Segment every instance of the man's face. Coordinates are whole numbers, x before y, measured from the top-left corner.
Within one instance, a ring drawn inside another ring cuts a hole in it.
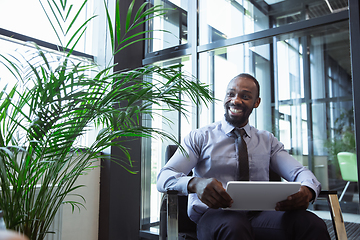
[[[254,81],[248,78],[239,77],[234,79],[229,83],[224,101],[225,117],[226,121],[232,125],[238,127],[242,127],[246,125],[249,117],[253,109],[258,107],[260,103],[260,98],[257,97],[257,87]]]

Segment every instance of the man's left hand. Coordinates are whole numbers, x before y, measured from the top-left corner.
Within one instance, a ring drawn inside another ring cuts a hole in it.
[[[311,190],[307,187],[305,186],[301,186],[300,191],[290,196],[285,200],[277,203],[276,207],[275,208],[276,211],[280,211],[299,210],[304,210],[308,208],[309,203],[313,198],[313,194]]]

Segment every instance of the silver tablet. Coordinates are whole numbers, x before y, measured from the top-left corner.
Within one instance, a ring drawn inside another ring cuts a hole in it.
[[[284,200],[289,196],[299,191],[301,184],[298,182],[275,182],[253,181],[229,181],[226,186],[226,190],[233,200],[234,201],[231,208],[225,208],[231,210],[275,210],[276,203],[280,201]]]

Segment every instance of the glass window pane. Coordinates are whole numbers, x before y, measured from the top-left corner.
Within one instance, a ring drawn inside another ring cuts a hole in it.
[[[153,138],[149,139],[143,139],[144,161],[145,169],[141,172],[144,180],[142,186],[143,210],[144,208],[142,219],[148,219],[151,223],[159,221],[159,211],[161,198],[162,194],[157,191],[156,186],[156,178],[161,168],[165,163],[165,152],[167,145],[172,144],[172,142],[163,140],[158,138]],[[188,116],[182,116],[178,113],[173,111],[159,111],[157,106],[154,104],[154,113],[153,118],[145,117],[142,122],[147,126],[159,129],[174,135],[180,143],[182,137],[196,127],[196,109],[190,100],[184,96],[178,96],[189,104],[186,108],[188,111]],[[188,56],[183,58],[157,63],[157,65],[164,67],[182,63],[183,67],[180,70],[189,74],[191,67],[191,60]],[[171,123],[165,121],[165,117],[173,122]],[[161,77],[157,75],[157,79],[161,79]]]
[[[322,34],[314,35],[311,39],[311,52],[310,56],[311,66],[311,76],[312,80],[311,83],[313,91],[311,92],[313,99],[323,98],[327,97],[331,98],[338,97],[346,97],[351,99],[352,89],[350,55],[350,45],[348,31],[348,25],[342,24],[339,31],[332,33],[331,36]]]
[[[15,85],[16,81],[16,79],[6,67],[2,64],[0,64],[0,91],[2,91],[7,84],[7,91],[8,91]],[[19,45],[14,43],[0,38],[0,44],[1,48],[0,49],[0,53],[1,55],[5,55],[10,53],[14,53],[19,46]],[[3,60],[2,58],[0,61],[2,62]]]
[[[0,28],[1,28],[37,39],[58,45],[59,41],[40,3],[40,1],[47,12],[55,27],[60,32],[56,20],[52,17],[51,10],[47,2],[48,1],[30,0],[0,0]],[[94,15],[93,0],[89,0],[87,4],[80,13],[75,23],[71,28],[72,29],[65,38],[60,35],[61,41],[68,41],[70,38],[83,23],[89,18]],[[71,19],[76,15],[76,11],[81,7],[83,0],[68,1],[67,6],[74,5],[69,15],[69,19]],[[85,35],[76,47],[75,50],[91,54],[91,46],[85,47]],[[65,23],[60,20],[60,22],[65,30],[70,24],[69,20]],[[90,32],[92,24],[90,24],[87,31]],[[91,44],[91,40],[89,37],[88,42],[87,44]],[[99,6],[103,7],[100,3]]]
[[[199,37],[200,45],[210,43],[219,40],[227,39],[263,30],[269,28],[269,18],[252,4],[250,1],[246,0],[226,1],[228,0],[201,0],[199,3]]]
[[[349,49],[349,32],[346,21],[336,24],[315,29],[307,34],[295,33],[295,38],[277,41],[277,73],[278,87],[277,91],[279,102],[279,125],[280,139],[284,144],[286,149],[299,161],[310,168],[321,182],[323,190],[334,190],[341,194],[348,180],[343,179],[337,156],[339,152],[356,153],[352,93],[352,85]],[[343,209],[347,212],[358,212],[358,190],[355,183],[352,188],[348,189],[342,200],[347,202],[349,209]],[[307,56],[309,61],[304,61],[304,55],[301,50],[306,42],[308,51]],[[308,70],[310,79],[306,80],[303,73]],[[310,90],[304,87],[307,80],[310,84]],[[307,62],[308,66],[303,65]]]
[[[291,39],[289,40],[281,41],[277,42],[277,54],[278,64],[277,62],[278,70],[278,83],[281,88],[278,93],[279,100],[292,99],[296,99],[304,97],[304,83],[302,78],[302,74],[303,70],[302,65],[303,60],[302,57],[301,46],[298,39]],[[283,60],[287,59],[287,61]]]
[[[150,34],[153,39],[149,40],[148,52],[153,52],[186,43],[188,38],[187,35],[188,31],[187,27],[188,21],[188,0],[172,0],[168,1],[162,0],[152,0],[151,3],[156,6],[160,5],[165,8],[169,8],[174,10],[169,10],[165,15],[158,17],[154,18],[151,22],[150,29],[156,30]]]

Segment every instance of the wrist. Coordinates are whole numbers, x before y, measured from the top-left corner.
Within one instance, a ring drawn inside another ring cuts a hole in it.
[[[308,201],[310,202],[314,200],[315,198],[315,191],[309,187],[306,186],[306,188],[307,188],[309,193],[308,196],[309,196]]]
[[[196,193],[196,185],[198,181],[198,177],[194,177],[190,179],[187,186],[188,192],[189,193]]]

